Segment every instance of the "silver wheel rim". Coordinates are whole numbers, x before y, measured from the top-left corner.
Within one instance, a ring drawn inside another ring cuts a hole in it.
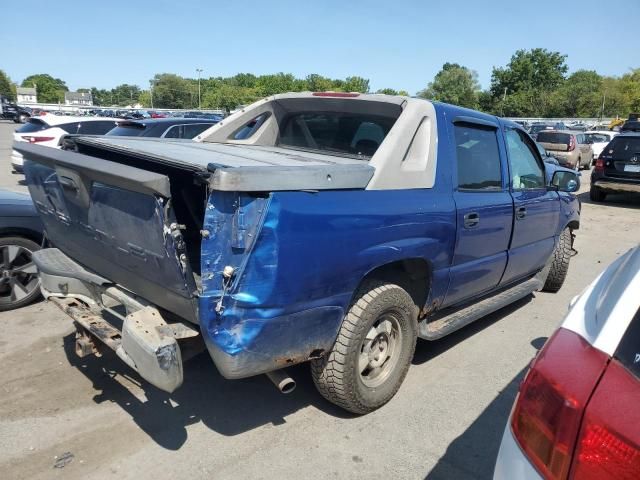
[[[37,273],[37,269],[32,259],[32,251],[24,247],[16,245],[4,245],[0,247],[0,304],[9,304],[18,302],[29,296],[38,288],[39,284]]]
[[[379,386],[386,380],[397,365],[401,350],[402,338],[402,333],[397,316],[389,312],[382,315],[375,321],[362,342],[358,359],[358,372],[364,385],[371,388]]]

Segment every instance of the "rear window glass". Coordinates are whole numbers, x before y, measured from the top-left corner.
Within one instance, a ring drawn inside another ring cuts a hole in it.
[[[16,129],[16,133],[31,133],[43,130],[49,128],[49,125],[43,121],[38,119],[29,119],[28,121]]]
[[[585,134],[585,138],[587,142],[598,143],[605,143],[610,141],[609,136],[605,134],[593,133],[589,134]]]
[[[113,136],[138,136],[142,135],[145,129],[145,126],[141,124],[128,124],[124,125],[119,125],[106,133],[106,135]]]
[[[333,112],[310,112],[294,114],[284,120],[281,130],[280,145],[282,146],[321,151],[360,157],[371,157],[376,151],[395,122],[395,118],[360,114],[353,114]]]
[[[612,156],[614,159],[623,160],[628,160],[633,156],[640,156],[640,137],[619,137],[614,138],[611,142],[605,149],[604,154],[608,156]]]
[[[269,114],[265,112],[261,114],[254,118],[242,127],[235,132],[232,136],[233,139],[238,140],[242,140],[246,139],[250,137],[257,131],[267,118],[268,118]]]
[[[537,142],[543,143],[560,144],[569,145],[571,136],[572,135],[564,133],[550,132],[543,131],[538,134],[537,138]]]

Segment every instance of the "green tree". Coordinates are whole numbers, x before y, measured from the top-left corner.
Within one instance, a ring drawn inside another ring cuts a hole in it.
[[[138,102],[138,98],[140,95],[141,91],[139,87],[135,85],[123,84],[117,86],[111,90],[111,94],[113,98],[113,102],[118,105],[122,106],[133,105]]]
[[[261,93],[262,96],[267,96],[287,92],[296,91],[296,86],[295,77],[291,74],[287,74],[280,72],[281,73],[266,75],[262,75],[257,78],[256,86]]]
[[[603,92],[603,80],[601,76],[594,71],[582,70],[578,70],[570,75],[567,79],[561,86],[551,93],[546,114],[550,116],[585,117],[594,117],[598,115],[601,109],[601,105]]]
[[[318,74],[309,74],[306,78],[307,89],[312,92],[330,91],[333,87],[333,83],[331,79]]]
[[[257,100],[260,96],[255,89],[237,86],[226,83],[221,83],[217,88],[209,90],[205,93],[202,104],[206,108],[217,108],[224,110],[227,114],[241,105],[247,104]]]
[[[470,108],[478,108],[478,97],[480,89],[476,72],[469,69],[456,63],[445,63],[442,68],[435,76],[433,81],[428,84],[427,88],[417,93],[419,97],[449,103],[460,106]]]
[[[565,61],[566,55],[540,48],[529,50],[517,50],[507,66],[493,69],[490,91],[493,98],[494,109],[507,95],[509,99],[504,101],[504,105],[500,105],[500,110],[504,110],[504,114],[508,116],[541,116],[545,114],[549,105],[549,94],[563,84],[568,68]]]
[[[346,78],[343,85],[341,86],[341,90],[348,92],[352,92],[367,93],[369,90],[369,80],[358,76],[352,76]]]
[[[396,95],[398,95],[398,91],[395,90],[391,88],[384,88],[376,91],[377,94]]]
[[[15,87],[14,85],[4,71],[0,70],[0,95],[4,96],[11,100],[15,100]]]
[[[628,109],[625,113],[626,114],[634,112],[640,112],[640,68],[637,68],[626,74],[620,78],[620,91],[624,98]]]
[[[190,82],[182,77],[175,74],[165,73],[161,74],[156,74],[151,82],[152,84],[152,94],[151,98],[154,107],[161,108],[174,108],[183,109],[194,108],[194,100],[197,105],[197,89],[195,92]]]
[[[69,90],[65,82],[59,78],[55,78],[48,74],[36,74],[29,76],[22,81],[22,87],[33,87],[35,84],[37,91],[37,98],[39,102],[46,103],[60,103],[64,102],[64,92]]]

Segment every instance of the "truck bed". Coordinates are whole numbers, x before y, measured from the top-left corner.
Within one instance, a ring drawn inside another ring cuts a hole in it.
[[[80,153],[101,157],[100,151],[105,151],[203,173],[209,176],[211,189],[225,191],[271,191],[294,190],[355,189],[364,189],[374,174],[374,168],[368,164],[368,158],[356,158],[270,146],[256,146],[186,141],[173,141],[151,138],[147,139],[118,137],[80,137],[74,139]]]

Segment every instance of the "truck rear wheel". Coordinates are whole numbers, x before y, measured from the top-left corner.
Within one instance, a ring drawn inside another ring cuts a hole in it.
[[[555,248],[552,256],[550,269],[544,285],[542,289],[543,291],[555,293],[560,290],[565,280],[569,266],[571,251],[571,244],[572,240],[571,236],[571,232],[569,228],[565,228],[561,234],[558,243]]]
[[[329,401],[353,413],[364,414],[379,408],[390,400],[398,390],[405,377],[415,350],[417,334],[416,307],[410,295],[403,289],[395,284],[374,282],[361,289],[344,320],[333,348],[322,358],[311,361],[312,377],[319,392]]]

